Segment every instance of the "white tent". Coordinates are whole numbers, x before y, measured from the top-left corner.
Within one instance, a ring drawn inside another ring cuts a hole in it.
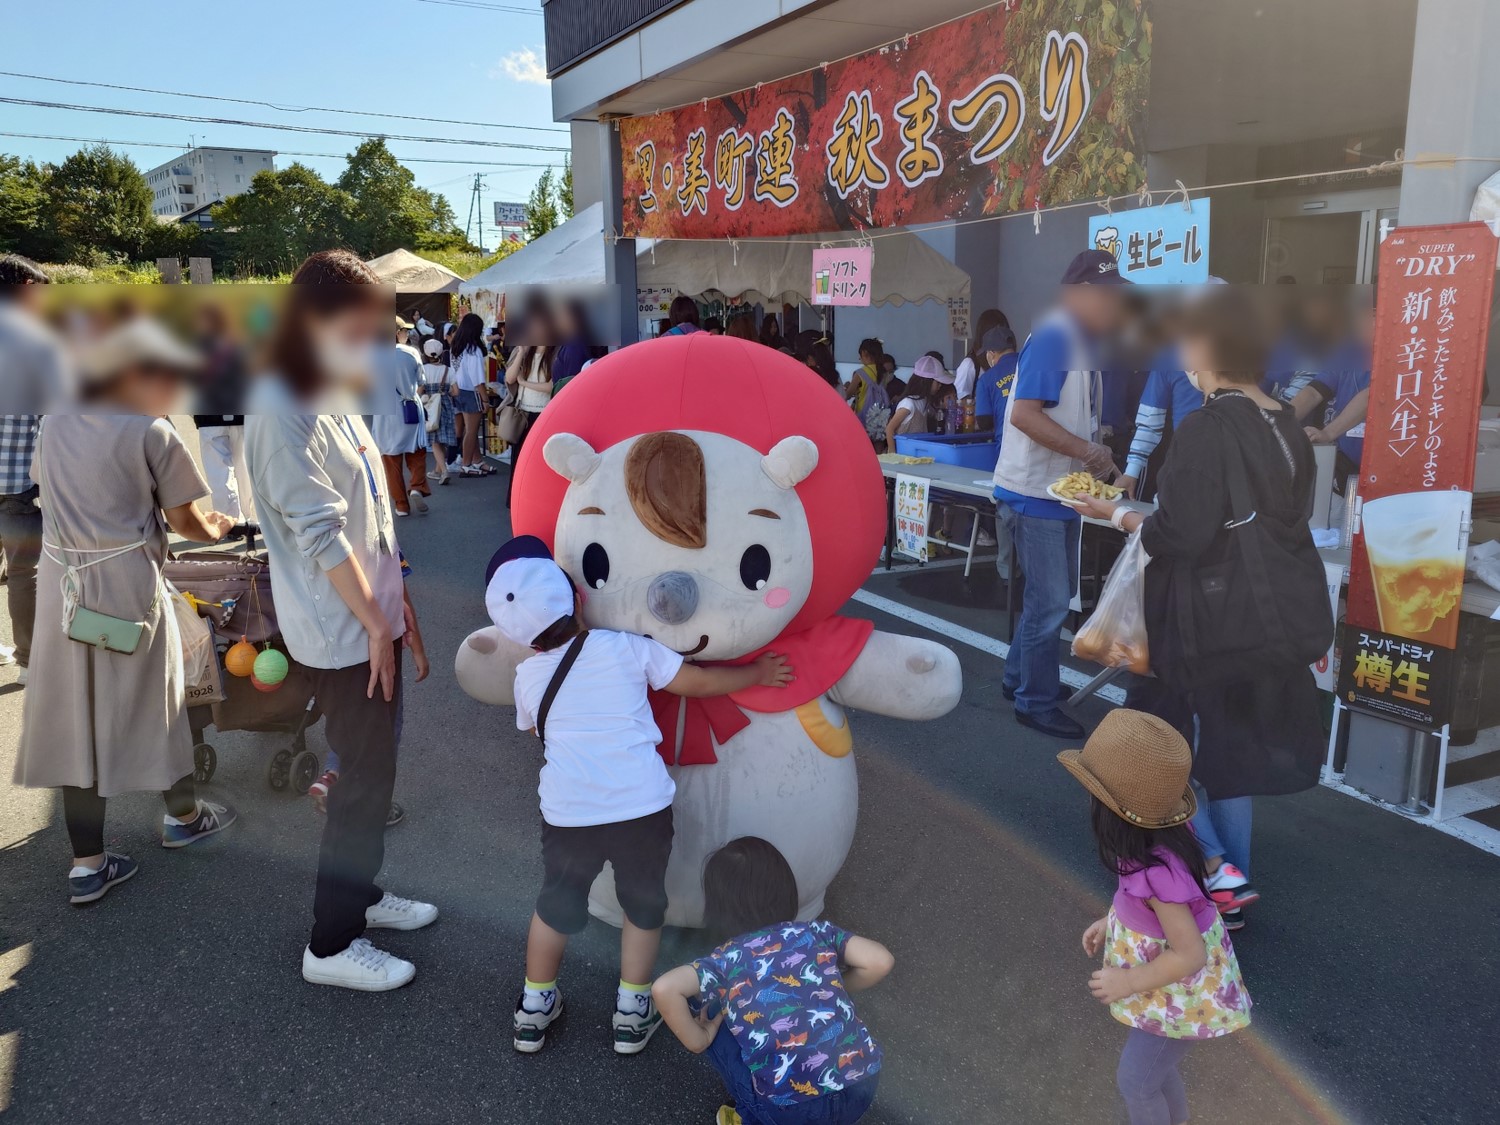
[[[820,243],[815,239],[740,242],[737,246],[727,241],[677,241],[646,244],[638,254],[638,283],[641,288],[670,288],[693,296],[706,295],[763,304],[810,303],[813,252]],[[969,297],[971,285],[969,275],[914,234],[904,231],[883,233],[874,242],[871,303],[879,305]]]
[[[640,289],[668,289],[694,296],[714,296],[765,304],[809,302],[812,278],[812,253],[819,243],[818,238],[731,243],[727,240],[660,241],[641,240],[637,251],[637,284]],[[496,303],[500,295],[529,285],[578,289],[603,284],[606,272],[602,204],[595,204],[539,239],[460,285],[460,294],[481,295],[475,303]],[[874,304],[897,304],[970,296],[970,277],[910,231],[883,232],[875,239],[872,298]]]
[[[488,294],[494,297],[530,286],[573,288],[602,285],[605,279],[605,251],[602,204],[595,203],[539,238],[462,283],[457,291],[462,295]]]
[[[437,263],[426,260],[405,249],[398,249],[385,255],[372,259],[367,263],[384,284],[391,286],[402,294],[458,293],[462,279],[457,273]]]

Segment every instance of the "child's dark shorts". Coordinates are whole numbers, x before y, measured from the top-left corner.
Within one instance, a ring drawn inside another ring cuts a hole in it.
[[[544,823],[542,833],[544,883],[536,904],[537,915],[551,928],[563,934],[575,934],[586,928],[588,895],[592,883],[607,861],[613,865],[616,893],[626,918],[639,929],[652,930],[662,927],[667,903],[665,875],[673,840],[672,807],[629,821],[583,827],[558,827]]]

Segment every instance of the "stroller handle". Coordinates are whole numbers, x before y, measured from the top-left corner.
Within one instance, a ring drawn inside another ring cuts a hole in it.
[[[256,537],[260,535],[261,531],[260,523],[245,521],[233,525],[225,535],[225,539],[242,539],[246,542],[246,550],[254,550]]]

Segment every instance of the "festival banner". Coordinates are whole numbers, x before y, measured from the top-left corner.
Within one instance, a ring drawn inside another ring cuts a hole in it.
[[[1145,182],[1144,151],[1152,33],[1146,0],[1085,3],[1080,0],[1033,0],[1018,6],[1001,4],[841,62],[703,102],[621,122],[624,234],[634,237],[718,238],[786,235],[961,220],[1137,191]]]
[[[1381,244],[1373,366],[1340,668],[1339,690],[1349,704],[1418,726],[1437,728],[1446,724],[1453,698],[1453,651],[1457,644],[1494,273],[1496,238],[1483,223],[1399,228]]]

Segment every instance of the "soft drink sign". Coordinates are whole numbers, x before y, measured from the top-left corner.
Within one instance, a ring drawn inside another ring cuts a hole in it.
[[[1376,333],[1365,447],[1360,478],[1361,509],[1352,551],[1348,605],[1343,635],[1339,690],[1349,704],[1425,728],[1445,725],[1452,703],[1452,654],[1458,636],[1497,239],[1483,223],[1400,228],[1381,244]]]

